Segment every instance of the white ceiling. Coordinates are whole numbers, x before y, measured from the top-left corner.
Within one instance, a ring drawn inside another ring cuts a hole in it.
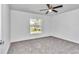
[[[18,10],[31,13],[38,14],[45,14],[46,11],[39,11],[42,9],[46,9],[47,8],[46,4],[11,4],[11,9],[16,10]],[[65,12],[70,11],[76,9],[78,9],[79,8],[79,4],[63,4],[63,7],[61,8],[55,9],[59,12],[57,13],[53,12],[48,14],[48,15],[52,15]],[[60,5],[58,4],[53,4],[53,6]]]

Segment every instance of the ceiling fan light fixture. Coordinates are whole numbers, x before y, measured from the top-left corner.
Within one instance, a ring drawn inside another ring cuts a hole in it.
[[[59,11],[55,10],[55,9],[63,7],[63,5],[60,5],[53,7],[52,4],[47,4],[45,5],[49,8],[48,9],[44,9],[40,11],[46,11],[45,15],[46,13],[47,15],[50,11],[50,13],[53,12],[57,13]]]
[[[50,9],[47,11],[52,12],[52,10]]]

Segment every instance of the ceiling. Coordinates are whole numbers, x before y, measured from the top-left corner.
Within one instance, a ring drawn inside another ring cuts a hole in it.
[[[45,15],[45,12],[47,11],[39,11],[42,9],[46,9],[47,8],[46,4],[11,4],[11,9],[16,10],[18,10],[30,13],[39,14]],[[58,13],[52,12],[47,15],[53,15],[65,12],[77,9],[79,8],[79,4],[63,4],[63,7],[61,8],[55,9],[59,12]],[[52,4],[54,6],[59,5],[61,4]]]

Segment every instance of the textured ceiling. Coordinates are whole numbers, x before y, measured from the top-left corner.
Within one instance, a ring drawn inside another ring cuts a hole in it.
[[[47,8],[46,4],[11,4],[11,9],[16,10],[18,10],[31,13],[38,14],[43,14],[44,15],[46,11],[39,11],[42,9],[46,9]],[[47,15],[52,15],[61,13],[69,11],[74,10],[79,8],[79,4],[63,4],[63,7],[61,8],[55,9],[59,12],[58,13],[52,12]],[[53,6],[60,5],[62,4],[52,4]]]

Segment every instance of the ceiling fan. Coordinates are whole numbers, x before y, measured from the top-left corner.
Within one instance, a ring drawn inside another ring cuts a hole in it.
[[[57,13],[59,11],[55,10],[55,9],[63,7],[63,5],[59,5],[54,7],[50,4],[46,4],[46,7],[47,5],[48,9],[43,9],[39,11],[43,11],[47,10],[45,14],[48,14],[49,12],[53,12],[52,11]]]

